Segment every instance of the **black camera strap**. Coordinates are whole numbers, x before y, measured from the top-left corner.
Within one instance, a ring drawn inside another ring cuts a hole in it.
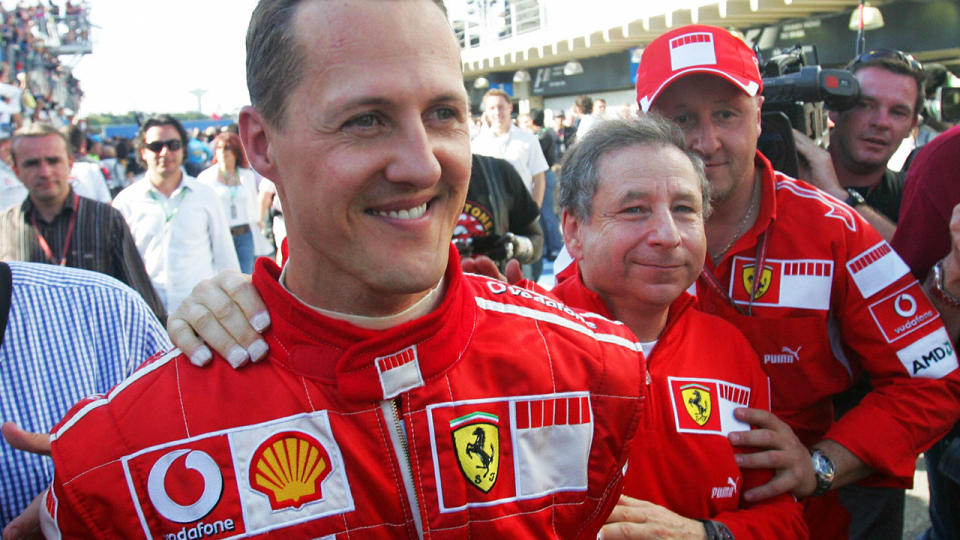
[[[2,345],[9,314],[11,304],[12,292],[12,276],[10,268],[6,263],[0,262],[0,345]]]

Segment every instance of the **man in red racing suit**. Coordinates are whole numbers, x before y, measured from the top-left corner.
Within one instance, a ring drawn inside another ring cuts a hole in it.
[[[638,426],[646,371],[632,334],[622,325],[595,316],[586,320],[558,302],[500,282],[462,274],[454,250],[446,273],[447,291],[443,304],[429,315],[385,331],[365,330],[318,314],[292,297],[278,281],[280,270],[268,259],[259,260],[253,282],[269,306],[273,327],[264,335],[270,346],[270,359],[237,372],[219,358],[205,377],[183,372],[195,369],[176,351],[151,361],[106,396],[95,396],[77,405],[53,431],[54,482],[45,505],[56,526],[53,536],[188,538],[252,537],[423,538],[594,538],[618,497],[628,443]]]
[[[874,477],[880,484],[910,487],[917,455],[944,434],[960,412],[960,373],[957,358],[938,313],[897,253],[854,210],[807,184],[774,171],[768,160],[758,152],[754,164],[762,173],[759,215],[753,228],[744,234],[716,266],[709,258],[697,285],[700,308],[732,322],[748,339],[761,357],[763,368],[771,379],[772,411],[791,426],[802,442],[808,446],[826,438],[847,448],[883,478]],[[873,389],[856,407],[834,422],[832,396],[848,388],[863,370],[869,374]],[[836,511],[842,509],[833,492],[808,501],[807,522],[838,523]],[[763,259],[757,291],[752,291],[758,258]]]
[[[742,448],[732,446],[726,436],[731,431],[746,430],[750,427],[734,418],[732,412],[735,407],[769,408],[769,383],[752,348],[742,334],[726,321],[697,310],[695,298],[685,292],[671,304],[666,324],[652,351],[647,351],[647,366],[650,374],[645,415],[639,438],[646,442],[632,446],[623,494],[663,506],[685,517],[723,522],[737,540],[776,538],[807,538],[807,529],[802,517],[801,506],[787,493],[751,504],[742,499],[743,492],[768,481],[773,472],[763,469],[739,469],[734,457]],[[568,305],[611,317],[603,299],[584,286],[575,261],[558,275],[559,284],[550,292]]]

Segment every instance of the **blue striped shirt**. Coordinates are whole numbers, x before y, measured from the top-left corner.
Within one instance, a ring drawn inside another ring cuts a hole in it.
[[[139,294],[120,282],[105,275],[88,271],[42,264],[9,262],[12,273],[13,288],[9,318],[0,352],[0,420],[15,422],[28,431],[48,432],[77,401],[90,394],[107,392],[153,354],[172,347],[165,331]],[[53,466],[51,459],[14,450],[4,442],[0,442],[0,524],[5,524],[18,515],[52,480]]]

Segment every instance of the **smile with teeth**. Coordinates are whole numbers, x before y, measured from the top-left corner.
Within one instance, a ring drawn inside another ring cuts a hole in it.
[[[409,209],[392,210],[386,211],[372,210],[368,210],[368,212],[374,215],[396,219],[406,220],[409,219],[416,219],[423,216],[426,212],[428,204],[424,203],[420,205]]]

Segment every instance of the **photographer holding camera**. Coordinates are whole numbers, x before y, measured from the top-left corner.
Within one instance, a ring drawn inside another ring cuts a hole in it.
[[[830,134],[829,150],[825,150],[815,145],[810,139],[795,131],[796,148],[808,167],[801,169],[801,177],[856,209],[887,240],[892,239],[899,211],[903,182],[902,175],[887,168],[887,163],[903,141],[916,126],[925,97],[923,67],[910,55],[897,50],[877,49],[863,54],[851,62],[847,68],[859,82],[860,98],[853,108],[841,112],[831,111],[829,116],[835,125]]]
[[[510,259],[516,259],[522,264],[529,264],[538,260],[541,255],[543,243],[543,235],[539,222],[539,207],[525,187],[518,173],[508,161],[488,156],[473,154],[470,180],[466,200],[453,234],[453,241],[462,258],[484,255],[493,260],[502,272]]]

